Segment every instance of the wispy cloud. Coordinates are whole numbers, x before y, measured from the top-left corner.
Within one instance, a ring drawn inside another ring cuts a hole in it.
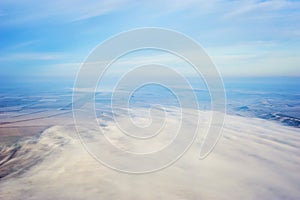
[[[11,49],[17,49],[29,46],[35,43],[37,41],[35,40],[31,40],[27,41],[21,42],[11,46]]]
[[[240,1],[239,3],[235,3],[235,7],[229,12],[224,15],[224,18],[231,18],[238,17],[242,15],[251,14],[261,15],[263,13],[265,14],[281,10],[294,9],[300,8],[300,2],[294,1],[281,0],[261,1],[255,1],[251,0],[253,1]]]
[[[122,0],[99,1],[93,0],[76,0],[54,1],[48,1],[30,0],[26,1],[10,0],[0,0],[0,6],[3,10],[0,10],[0,16],[2,19],[0,25],[21,24],[23,23],[40,22],[50,19],[54,22],[58,23],[65,22],[69,22],[87,19],[94,17],[103,15],[108,13],[113,12],[125,6],[129,2]]]
[[[224,74],[235,74],[248,73],[249,68],[252,74],[267,73],[280,74],[284,72],[281,66],[285,64],[286,71],[297,74],[296,65],[299,60],[300,31],[300,2],[291,0],[272,0],[268,1],[254,0],[239,1],[221,0],[176,0],[172,1],[164,0],[143,1],[127,0],[77,0],[49,1],[29,0],[25,1],[13,0],[0,0],[0,30],[1,36],[0,40],[1,46],[0,52],[1,70],[12,74],[16,73],[16,68],[24,68],[28,71],[37,69],[32,65],[43,66],[44,73],[55,74],[73,74],[92,48],[112,35],[129,29],[146,26],[164,27],[176,30],[186,34],[202,44]],[[141,56],[130,59],[119,60],[115,72],[123,71],[123,66],[133,66],[150,63],[159,63],[177,66],[182,65],[170,56],[160,55],[154,56]],[[291,53],[298,51],[298,55]],[[283,53],[278,53],[279,49]],[[20,66],[20,61],[24,61]]]
[[[45,53],[31,52],[28,52],[24,53],[17,53],[9,54],[1,56],[0,61],[20,61],[37,60],[55,60],[59,59],[63,57],[62,54],[56,53]]]

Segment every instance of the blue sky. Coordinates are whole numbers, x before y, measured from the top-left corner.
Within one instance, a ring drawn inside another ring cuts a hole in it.
[[[146,1],[113,0],[107,1],[79,0],[53,1],[26,0],[0,0],[0,77],[74,77],[77,69],[95,46],[106,39],[120,32],[139,27],[159,27],[171,29],[181,32],[193,38],[202,45],[214,62],[223,76],[300,76],[300,1],[275,0],[271,1],[231,1],[219,0],[205,1],[183,0],[166,1],[162,0]]]

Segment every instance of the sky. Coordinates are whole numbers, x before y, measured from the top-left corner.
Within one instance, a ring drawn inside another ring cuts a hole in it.
[[[48,77],[59,77],[74,78],[81,64],[97,45],[113,35],[132,29],[144,27],[157,27],[171,29],[182,33],[192,38],[202,46],[215,64],[222,75],[226,77],[296,76],[300,76],[300,1],[275,0],[267,1],[247,0],[243,1],[213,0],[209,1],[205,0],[176,0],[172,1],[160,0],[147,1],[123,0],[109,0],[105,1],[83,0],[42,1],[38,0],[0,0],[0,77],[4,78],[37,77],[41,78]]]

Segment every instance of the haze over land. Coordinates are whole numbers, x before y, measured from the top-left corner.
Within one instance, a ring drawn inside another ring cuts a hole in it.
[[[199,134],[193,145],[181,159],[171,166],[152,174],[136,175],[120,173],[106,167],[94,159],[86,151],[79,140],[75,129],[71,110],[68,106],[70,92],[64,92],[59,95],[36,97],[35,101],[28,101],[28,106],[13,105],[5,107],[6,112],[2,113],[1,134],[1,165],[0,198],[5,199],[94,199],[100,198],[109,199],[130,199],[134,198],[143,199],[163,198],[186,199],[297,199],[299,195],[299,181],[300,151],[299,146],[300,138],[298,128],[284,125],[280,121],[233,115],[227,115],[223,131],[223,135],[215,149],[205,160],[199,160],[199,154],[202,140],[211,116],[211,111],[183,109],[189,115],[184,125],[186,132],[195,122],[195,115],[199,111],[201,124]],[[99,93],[96,101],[99,124],[112,143],[127,151],[150,152],[163,146],[169,142],[178,128],[180,120],[176,103],[165,97],[161,104],[167,108],[166,125],[158,138],[150,143],[132,140],[122,133],[113,120],[107,99],[109,94]],[[149,124],[148,106],[156,102],[163,93],[153,93],[153,89],[138,92],[133,100],[131,109],[135,114],[133,119],[136,123]],[[156,118],[162,110],[158,109],[156,114],[151,116],[153,122],[160,122]],[[122,112],[126,113],[126,109],[120,109],[117,116],[122,116]],[[255,104],[249,104],[248,108],[254,108]],[[26,134],[35,136],[23,138]],[[148,98],[151,92],[152,98]]]

